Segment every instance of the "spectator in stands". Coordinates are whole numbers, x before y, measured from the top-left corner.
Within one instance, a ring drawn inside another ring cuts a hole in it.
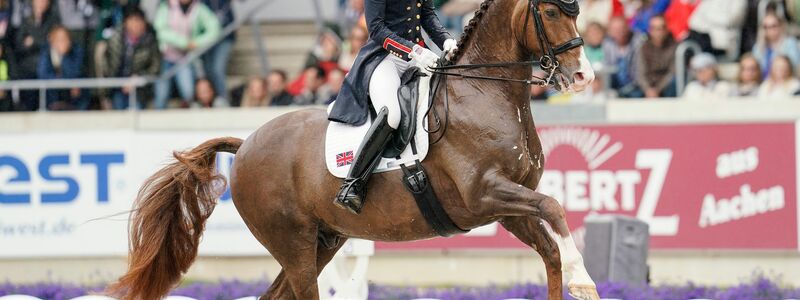
[[[161,66],[162,75],[174,67],[180,62],[191,52],[199,48],[207,46],[217,38],[220,33],[220,25],[219,21],[212,11],[204,4],[198,0],[167,0],[160,4],[156,13],[154,24],[158,39],[161,45],[163,60]],[[191,64],[180,66],[174,78],[183,101],[183,107],[187,107],[194,97],[193,93],[194,87],[194,76]],[[173,79],[171,78],[166,80],[159,80],[155,86],[155,108],[162,109],[167,107],[167,102],[171,92]]]
[[[44,45],[38,62],[37,73],[37,79],[72,79],[84,77],[84,60],[83,51],[79,45],[73,45],[69,32],[65,27],[58,25],[53,28],[48,36],[49,45]],[[49,110],[87,110],[89,106],[88,92],[78,88],[73,88],[66,90],[49,90],[46,94],[46,105]]]
[[[329,96],[328,99],[323,102],[323,104],[329,104],[333,102],[337,96],[344,82],[345,74],[343,70],[339,69],[335,69],[330,71],[327,81],[325,84],[324,89]]]
[[[330,94],[324,86],[326,82],[325,77],[325,71],[320,66],[307,68],[302,75],[305,79],[305,84],[303,89],[300,94],[296,96],[294,102],[300,105],[320,105],[325,103],[329,99]]]
[[[364,18],[364,0],[346,0],[347,3],[343,11],[342,21],[340,25],[342,29],[343,28],[351,28],[357,26],[359,26],[366,29],[366,26]]]
[[[219,107],[224,107],[228,106],[228,101],[218,96],[214,89],[213,85],[211,81],[205,78],[201,78],[196,81],[195,86],[195,91],[196,101],[192,103],[192,107],[206,108]]]
[[[662,16],[670,4],[672,0],[655,0],[651,1],[642,1],[642,8],[638,10],[634,16],[631,21],[631,26],[633,31],[644,34],[649,32],[650,20],[654,17],[658,16]]]
[[[241,107],[252,107],[269,106],[269,100],[265,83],[263,79],[259,77],[251,77],[248,81],[245,92],[242,99],[241,103]]]
[[[605,28],[599,23],[593,22],[588,24],[584,32],[583,37],[585,42],[584,49],[586,55],[589,61],[593,64],[603,63],[604,59],[603,46],[603,42],[606,38],[605,33]]]
[[[93,31],[97,28],[99,21],[98,8],[94,3],[96,1],[57,0],[59,14],[61,21],[61,25],[68,29],[74,43],[86,51],[93,50],[94,44]],[[89,61],[85,56],[85,62]]]
[[[636,68],[635,63],[636,54],[641,44],[641,38],[630,30],[626,20],[622,17],[613,17],[609,23],[608,33],[610,38],[603,42],[604,61],[604,67],[610,68],[611,76],[611,87],[615,89],[621,98],[631,98],[642,97],[643,93],[636,84],[634,78]]]
[[[579,32],[584,32],[589,28],[589,24],[595,23],[605,27],[608,23],[612,16],[612,0],[584,0],[579,2],[581,12],[576,22]]]
[[[224,99],[228,99],[228,91],[226,83],[226,79],[227,68],[230,56],[235,40],[235,34],[231,32],[210,49],[203,57],[203,61],[206,73],[211,81],[218,96]],[[235,20],[231,0],[203,0],[203,3],[211,9],[215,14],[220,23],[221,27],[224,28],[231,24]]]
[[[738,45],[741,38],[741,30],[745,20],[747,3],[746,0],[702,0],[692,14],[689,20],[689,27],[690,29],[688,39],[696,41],[700,45],[704,52],[712,53],[716,55],[736,53],[739,49]]]
[[[149,27],[144,14],[140,9],[133,7],[126,11],[122,30],[112,36],[108,41],[103,60],[105,64],[103,76],[108,77],[157,76],[161,66],[161,55],[155,35]],[[112,109],[124,109],[128,108],[132,87],[125,87],[111,90]],[[151,98],[152,88],[140,88],[136,90],[138,108],[144,108],[144,99]]]
[[[31,0],[31,12],[30,16],[23,18],[19,28],[15,35],[13,59],[11,61],[11,75],[12,79],[33,79],[37,78],[37,68],[41,54],[41,50],[47,43],[48,34],[54,27],[60,23],[59,16],[51,9],[50,0]],[[23,92],[21,95],[20,110],[33,110],[37,109],[39,104],[36,92]]]
[[[354,26],[351,30],[346,42],[342,45],[343,50],[338,62],[338,67],[343,70],[350,70],[360,49],[366,44],[368,37],[368,33],[366,29],[359,26]]]
[[[341,41],[339,37],[333,32],[328,29],[319,36],[318,42],[309,54],[305,63],[305,68],[318,67],[322,68],[327,75],[332,70],[338,67],[338,62],[341,51],[340,45]]]
[[[267,88],[270,106],[282,106],[291,105],[294,103],[293,96],[288,93],[286,89],[287,85],[287,77],[286,73],[282,70],[273,70],[267,77]]]
[[[757,95],[762,78],[761,69],[757,59],[750,54],[746,54],[740,58],[737,80],[737,89],[736,96],[745,97],[753,97]]]
[[[8,31],[10,23],[11,15],[11,0],[0,0],[0,44],[6,45],[6,38]]]
[[[657,16],[650,19],[648,38],[637,53],[637,65],[636,79],[638,86],[643,90],[645,97],[649,98],[666,97],[676,97],[674,81],[675,49],[677,45],[672,36],[667,29],[665,19],[661,16]]]
[[[761,85],[758,91],[758,95],[759,99],[774,100],[782,100],[790,97],[800,90],[800,82],[794,76],[793,66],[789,58],[783,55],[779,55],[774,58],[772,67],[768,76]]]
[[[762,69],[762,74],[766,75],[771,73],[771,67],[774,58],[780,55],[783,55],[789,58],[793,66],[800,63],[800,50],[797,39],[787,34],[785,21],[774,13],[769,13],[763,18],[757,43],[753,48],[752,54],[757,58]]]
[[[690,18],[698,4],[702,1],[699,0],[673,0],[667,9],[664,14],[669,30],[673,34],[673,38],[678,41],[684,40],[687,36],[689,31],[689,22]]]
[[[690,64],[695,80],[689,83],[684,90],[683,98],[689,100],[694,101],[717,100],[722,99],[731,95],[733,91],[731,85],[724,81],[720,81],[717,76],[717,63],[715,57],[709,53],[700,53],[692,58]]]
[[[6,48],[4,44],[0,42],[0,82],[9,80],[8,67],[6,56]],[[14,109],[12,101],[9,96],[5,90],[0,90],[0,112],[7,111],[11,111]]]

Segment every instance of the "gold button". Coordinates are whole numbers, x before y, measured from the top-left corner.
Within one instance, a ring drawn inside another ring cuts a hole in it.
[[[407,10],[411,10],[411,7],[409,6],[408,5]]]
[[[418,26],[416,26],[416,30],[419,31],[420,29],[420,27]]]
[[[420,19],[420,15],[416,15],[416,19]]]
[[[421,3],[417,3],[417,7],[421,7]]]
[[[408,30],[408,33],[412,33],[412,30]]]
[[[413,19],[409,18],[408,17],[407,21],[411,21]]]

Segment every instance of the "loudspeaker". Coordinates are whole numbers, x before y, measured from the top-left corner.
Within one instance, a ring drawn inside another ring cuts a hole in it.
[[[636,284],[646,283],[648,279],[647,259],[649,247],[649,227],[647,223],[632,217],[620,215],[590,215],[585,218],[584,223],[586,229],[584,255],[585,265],[590,276],[597,282],[620,282]]]

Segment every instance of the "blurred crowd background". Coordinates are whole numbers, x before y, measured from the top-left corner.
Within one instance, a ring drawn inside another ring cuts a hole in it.
[[[21,90],[12,96],[8,89],[0,91],[0,111],[34,111],[44,104],[47,110],[99,110],[128,109],[132,102],[141,109],[319,105],[333,101],[359,49],[368,39],[363,13],[365,0],[337,0],[339,5],[338,20],[327,22],[318,35],[301,70],[271,69],[264,75],[233,81],[227,76],[232,50],[237,40],[236,32],[223,30],[236,20],[231,0],[163,0],[147,14],[138,0],[0,0],[0,81],[91,78],[162,77],[142,87],[48,89],[44,94],[34,90]],[[598,75],[591,89],[579,94],[562,94],[547,88],[531,86],[532,100],[556,103],[602,103],[610,99],[705,101],[711,99],[782,99],[800,94],[800,82],[795,71],[800,63],[800,48],[796,36],[800,31],[800,0],[578,0],[582,9],[577,26],[586,42],[585,51]],[[482,0],[433,0],[442,23],[457,37]]]

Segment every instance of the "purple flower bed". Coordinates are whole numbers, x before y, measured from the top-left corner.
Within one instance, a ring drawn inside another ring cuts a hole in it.
[[[689,283],[684,285],[651,287],[612,283],[598,283],[598,291],[603,298],[669,300],[681,300],[699,298],[719,300],[757,300],[800,299],[800,289],[782,287],[773,280],[759,275],[748,282],[735,286],[723,288],[700,286]],[[546,286],[534,284],[524,284],[509,286],[465,287],[432,288],[398,287],[372,284],[369,299],[380,300],[405,300],[419,298],[431,298],[445,300],[489,300],[514,298],[537,299],[546,299]],[[251,282],[232,280],[215,283],[196,283],[186,284],[175,290],[172,294],[190,297],[201,300],[229,300],[249,296],[261,295],[268,285],[267,281]],[[12,294],[22,294],[34,296],[42,299],[63,300],[89,294],[97,294],[103,290],[103,286],[78,286],[70,284],[44,283],[22,285],[7,283],[0,283],[0,296]],[[564,299],[573,299],[567,295]]]

